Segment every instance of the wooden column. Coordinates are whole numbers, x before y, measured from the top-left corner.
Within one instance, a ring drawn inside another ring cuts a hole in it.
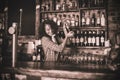
[[[39,37],[39,33],[40,21],[40,7],[39,0],[36,0],[36,13],[35,26],[35,36],[37,40]]]

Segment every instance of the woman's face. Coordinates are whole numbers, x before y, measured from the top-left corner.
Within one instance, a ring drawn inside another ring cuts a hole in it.
[[[52,36],[53,34],[53,32],[50,25],[49,24],[45,24],[45,31],[47,35]]]

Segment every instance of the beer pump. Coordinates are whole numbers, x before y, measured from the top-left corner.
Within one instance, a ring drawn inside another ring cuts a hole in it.
[[[9,33],[12,34],[12,67],[15,67],[16,60],[17,48],[17,35],[18,37],[17,32],[17,28],[18,26],[16,22],[13,22],[12,25],[8,30]]]

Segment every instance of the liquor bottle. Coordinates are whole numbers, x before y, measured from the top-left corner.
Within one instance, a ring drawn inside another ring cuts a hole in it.
[[[68,10],[67,9],[67,7],[66,0],[64,0],[62,4],[61,10],[64,11]]]
[[[75,27],[75,15],[73,14],[71,14],[71,27]]]
[[[50,11],[50,6],[51,8],[50,3],[51,2],[46,0],[45,2],[45,6],[46,10],[45,8],[46,11]]]
[[[96,20],[95,13],[93,13],[92,16],[91,20],[91,24],[94,28],[96,25]]]
[[[81,4],[80,2],[81,5],[80,5],[82,8],[86,6],[85,1],[83,0],[81,0]]]
[[[48,18],[49,20],[53,20],[53,16],[52,13],[48,13]]]
[[[96,23],[99,28],[101,22],[100,15],[100,11],[98,11],[97,14]]]
[[[104,46],[105,38],[105,34],[103,30],[101,30],[100,33],[100,42],[101,46]]]
[[[72,46],[75,46],[76,44],[76,31],[74,31],[74,36],[72,38]]]
[[[86,11],[86,26],[90,26],[90,11]]]
[[[79,27],[79,15],[76,15],[75,21],[76,19],[75,26],[78,27]]]
[[[33,61],[37,61],[37,54],[35,53],[33,53],[32,58]]]
[[[79,31],[78,29],[76,32],[76,46],[79,46],[80,42]]]
[[[101,17],[101,26],[105,26],[106,25],[105,16],[104,12],[102,12]]]
[[[61,7],[60,0],[57,0],[56,3],[56,11],[60,11],[61,9]]]
[[[96,40],[95,42],[95,36],[96,34],[94,30],[92,32],[92,46],[96,46],[95,45]]]
[[[86,31],[84,31],[84,46],[87,46],[88,44],[88,32]]]
[[[42,21],[43,22],[45,22],[43,21],[48,20],[48,14],[42,14],[42,18],[43,16]]]
[[[53,14],[53,20],[56,24],[57,22],[57,14]]]
[[[97,30],[96,39],[96,46],[100,46],[100,41],[99,30]]]
[[[62,25],[65,21],[66,23],[66,14],[63,14],[62,19]]]
[[[85,27],[86,23],[85,14],[83,11],[82,16],[82,27]]]
[[[92,41],[92,37],[91,34],[92,36],[91,32],[92,33],[89,29],[88,34],[88,46],[91,46]]]
[[[84,46],[84,37],[82,29],[80,32],[80,46]]]
[[[70,25],[71,24],[71,20],[70,15],[67,15],[66,20],[67,24]]]
[[[71,10],[73,6],[72,0],[69,0],[68,5],[69,10]]]
[[[62,23],[62,19],[61,21],[62,15],[60,13],[58,16],[57,24],[60,28],[62,25],[61,26]]]

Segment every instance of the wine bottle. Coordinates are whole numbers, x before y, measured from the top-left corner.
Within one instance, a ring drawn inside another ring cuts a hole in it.
[[[105,16],[104,12],[102,12],[101,19],[101,26],[103,26],[104,27],[106,23],[105,20]]]
[[[82,27],[85,27],[86,23],[85,14],[83,11],[82,16]]]

